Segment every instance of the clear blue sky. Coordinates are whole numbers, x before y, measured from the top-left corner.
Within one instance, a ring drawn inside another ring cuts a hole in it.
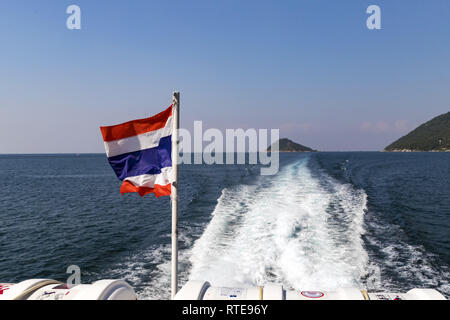
[[[194,120],[202,120],[205,127],[226,128],[280,128],[282,136],[321,150],[380,150],[421,123],[450,110],[450,0],[416,1],[326,1],[322,0],[294,1],[159,1],[43,0],[39,1],[1,0],[0,8],[0,153],[104,152],[99,126],[114,124],[157,113],[170,104],[172,90],[180,90],[182,95],[181,126],[191,130]],[[366,8],[371,4],[380,5],[382,14],[382,30],[371,31],[366,28]],[[66,29],[66,8],[72,4],[80,5],[82,12],[82,30]]]

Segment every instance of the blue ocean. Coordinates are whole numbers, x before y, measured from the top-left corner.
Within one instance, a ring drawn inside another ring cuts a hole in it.
[[[343,287],[353,287],[375,291],[404,292],[416,287],[435,288],[450,299],[450,153],[319,152],[315,153],[280,153],[280,171],[274,176],[260,176],[260,165],[180,165],[179,207],[180,285],[191,279],[210,281],[211,285],[244,287],[272,282],[282,283],[285,288],[309,290],[332,290]],[[82,154],[78,155],[0,155],[0,282],[17,282],[31,278],[51,278],[65,282],[70,275],[65,272],[70,265],[79,265],[83,284],[107,278],[123,278],[133,286],[140,299],[168,299],[170,295],[170,254],[171,210],[169,197],[156,198],[152,195],[141,198],[136,194],[119,194],[120,184],[103,154]]]

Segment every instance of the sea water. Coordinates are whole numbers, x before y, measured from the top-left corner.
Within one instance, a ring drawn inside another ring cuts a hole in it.
[[[275,282],[291,289],[314,290],[332,290],[343,287],[352,287],[376,291],[406,291],[415,287],[435,288],[450,298],[450,153],[319,152],[315,153],[280,153],[280,172],[272,176],[261,176],[259,165],[181,165],[179,169],[180,178],[179,205],[179,281],[182,286],[187,280],[208,280],[213,286],[245,287]],[[79,155],[0,155],[0,282],[17,282],[31,278],[51,278],[65,282],[70,275],[66,273],[68,265],[80,266],[82,283],[87,283],[106,278],[123,278],[134,287],[140,299],[168,299],[170,295],[170,247],[171,213],[169,196],[157,199],[152,195],[141,198],[136,194],[120,195],[120,184],[103,154],[83,154]]]

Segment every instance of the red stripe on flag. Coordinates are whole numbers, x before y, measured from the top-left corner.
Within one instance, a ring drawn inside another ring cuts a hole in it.
[[[121,186],[120,191],[122,194],[129,193],[137,192],[142,197],[147,194],[154,193],[157,198],[161,196],[166,196],[171,195],[171,184],[163,185],[161,185],[155,184],[154,188],[144,187],[138,187],[134,185],[130,182],[128,181],[124,181]]]
[[[107,142],[130,137],[160,129],[164,127],[168,119],[172,114],[172,105],[165,110],[151,117],[143,119],[134,120],[117,125],[111,126],[104,126],[100,127],[104,142]]]

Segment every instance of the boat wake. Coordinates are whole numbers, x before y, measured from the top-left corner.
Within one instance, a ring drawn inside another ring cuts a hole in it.
[[[200,238],[195,242],[189,255],[191,266],[189,280],[208,280],[213,286],[244,287],[274,282],[283,284],[286,288],[310,290],[331,290],[344,287],[364,287],[363,281],[377,281],[377,272],[376,267],[369,265],[368,255],[363,246],[364,224],[363,220],[367,201],[364,191],[354,189],[351,185],[339,183],[322,172],[312,172],[308,165],[308,158],[304,158],[282,169],[275,177],[259,177],[260,181],[255,185],[242,185],[224,189],[209,223]]]

